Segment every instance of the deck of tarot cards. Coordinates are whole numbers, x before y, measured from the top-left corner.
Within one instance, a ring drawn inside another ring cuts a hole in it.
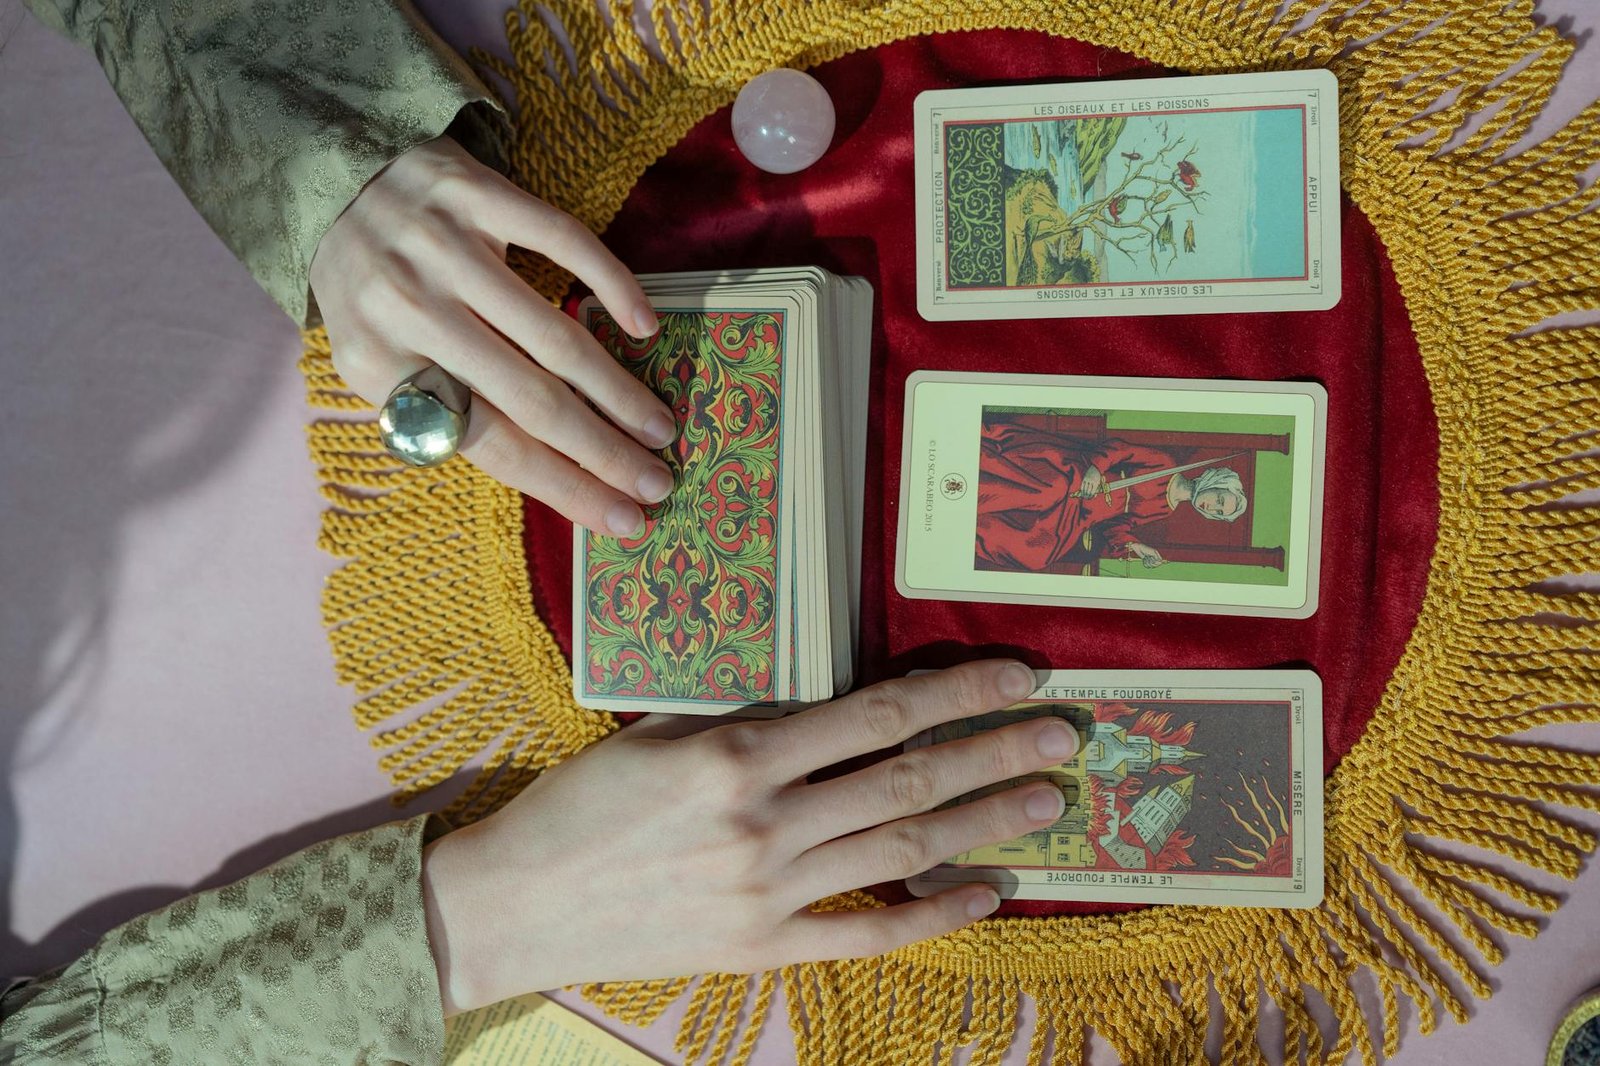
[[[676,414],[680,437],[663,453],[677,481],[671,496],[649,509],[643,534],[621,539],[577,528],[574,546],[574,696],[581,706],[608,710],[770,716],[834,697],[852,684],[859,620],[860,558],[872,292],[865,279],[837,277],[817,267],[641,276],[662,324],[655,336],[635,340],[592,297],[579,307],[579,320],[619,361],[660,395]]]

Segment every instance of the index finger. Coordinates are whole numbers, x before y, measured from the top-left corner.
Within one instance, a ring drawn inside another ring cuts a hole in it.
[[[477,223],[500,240],[540,253],[571,272],[591,288],[616,321],[635,337],[647,337],[657,330],[657,316],[633,273],[586,226],[571,215],[527,193],[498,174],[497,181],[480,187],[483,197],[478,206]]]
[[[766,763],[783,780],[796,779],[816,769],[856,756],[895,745],[940,723],[1004,708],[1030,696],[1039,685],[1035,672],[1015,660],[987,660],[881,683],[830,703],[773,722],[759,723],[760,743]]]

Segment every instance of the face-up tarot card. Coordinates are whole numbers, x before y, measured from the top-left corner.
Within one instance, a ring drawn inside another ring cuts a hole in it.
[[[1305,908],[1319,904],[1323,890],[1321,686],[1316,675],[1305,671],[1047,671],[1032,698],[1006,710],[948,723],[910,740],[908,749],[957,740],[1030,718],[1053,714],[1070,723],[1080,738],[1078,755],[1059,766],[958,798],[947,808],[1034,780],[1051,780],[1066,796],[1065,812],[1055,824],[1024,837],[963,853],[906,883],[916,895],[928,895],[956,883],[987,881],[1007,898]]]
[[[1215,76],[931,91],[917,97],[916,116],[918,310],[929,320],[1022,318],[1329,309],[1340,298],[1337,81],[1326,69]]]
[[[897,588],[906,597],[1303,618],[1317,609],[1327,393],[1317,384],[919,372],[907,380],[897,563]]]

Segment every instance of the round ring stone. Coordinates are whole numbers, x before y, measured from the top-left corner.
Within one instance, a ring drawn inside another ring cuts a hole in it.
[[[444,463],[456,454],[467,430],[471,398],[470,390],[438,366],[431,365],[402,381],[390,394],[380,412],[378,421],[383,442],[391,455],[413,467],[430,467]]]
[[[829,147],[835,128],[835,110],[827,90],[814,78],[801,71],[781,67],[757,76],[742,88],[733,105],[731,121],[734,139],[743,155],[758,168],[772,173],[785,174],[801,171],[816,162]]]

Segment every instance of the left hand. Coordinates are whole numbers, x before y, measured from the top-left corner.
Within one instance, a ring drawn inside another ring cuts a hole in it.
[[[1167,561],[1158,550],[1139,542],[1133,542],[1128,545],[1129,554],[1140,559],[1145,569],[1152,569],[1164,565]]]
[[[812,770],[904,741],[943,722],[1008,707],[1035,690],[1037,677],[1022,664],[992,661],[891,681],[778,720],[722,722],[696,734],[704,719],[652,714],[546,771],[500,812],[430,843],[422,867],[427,923],[446,1014],[520,994],[579,983],[644,979],[710,972],[749,973],[806,961],[882,954],[917,940],[949,933],[994,910],[999,896],[985,884],[956,885],[926,899],[848,913],[813,912],[811,902],[849,889],[912,876],[962,852],[1050,826],[1063,813],[1063,793],[1051,782],[1033,780],[942,811],[946,799],[1058,765],[1078,749],[1075,731],[1054,717],[1012,723],[986,734],[920,748],[832,780],[809,783]]]

